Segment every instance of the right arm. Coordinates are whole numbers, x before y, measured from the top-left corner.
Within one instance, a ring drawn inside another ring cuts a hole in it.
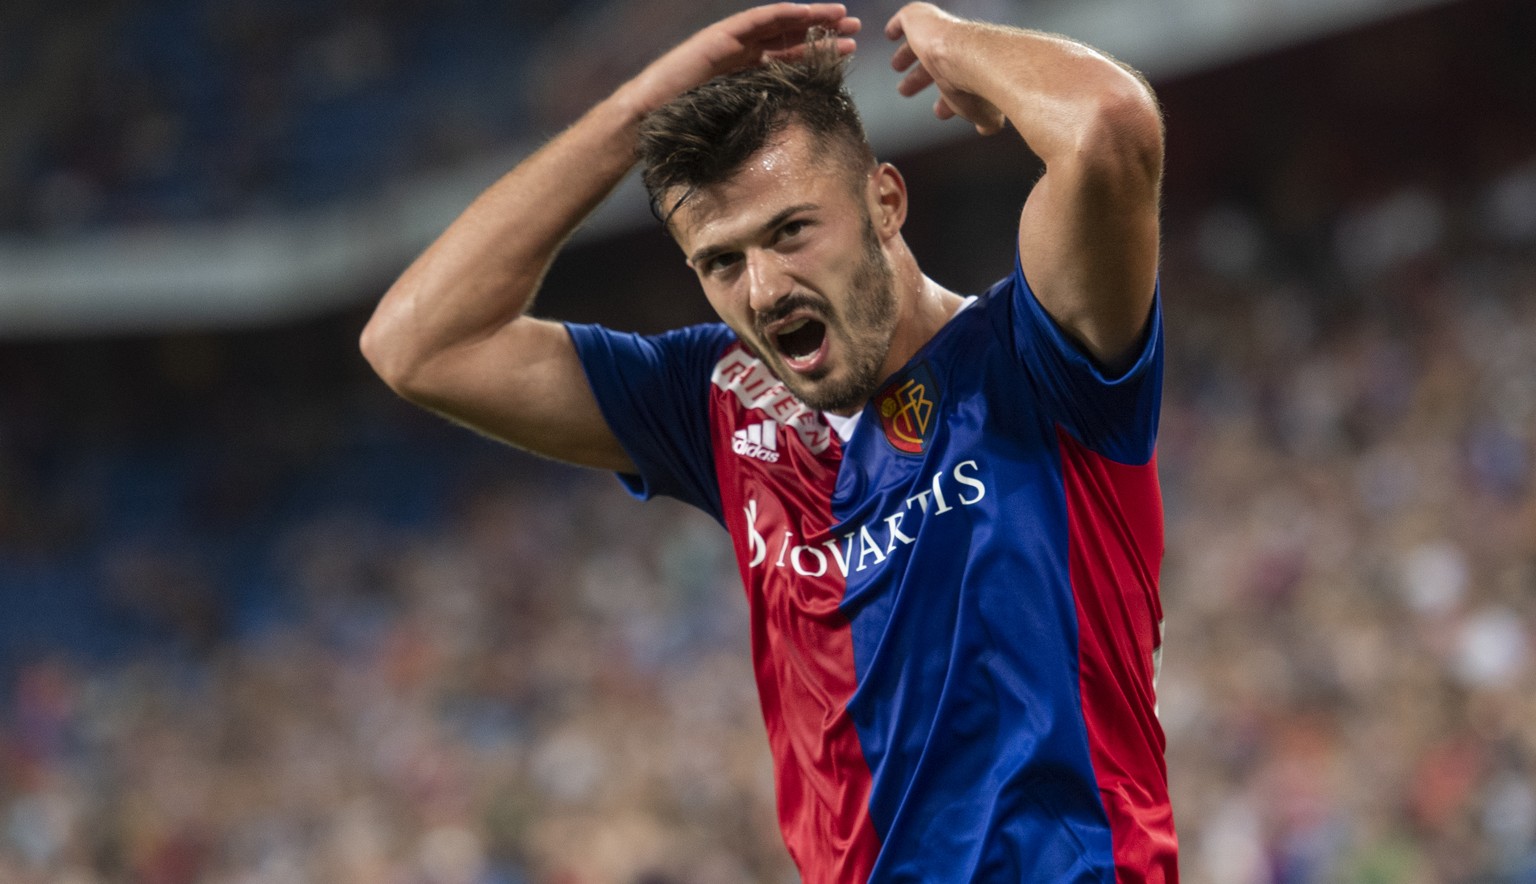
[[[983,133],[997,132],[1007,120],[1044,164],[1045,171],[1032,188],[1021,212],[1017,243],[1020,266],[1035,297],[1056,322],[1101,365],[1117,373],[1140,349],[1150,318],[1156,284],[1159,247],[1159,204],[1164,149],[1161,113],[1150,87],[1136,74],[1088,46],[1054,35],[959,19],[927,3],[909,3],[888,23],[887,36],[907,39],[892,61],[896,69],[909,71],[898,90],[910,97],[933,83],[940,93],[934,111],[941,119],[961,115]]]
[[[839,47],[849,53],[858,24],[840,4],[778,4],[750,9],[705,28],[657,60],[478,197],[387,291],[362,334],[362,352],[381,377],[404,398],[521,448],[577,464],[625,472],[635,469],[601,414],[564,325],[525,315],[545,274],[566,239],[631,170],[640,119],[671,98],[722,73],[799,52],[807,29],[823,25],[843,36]]]

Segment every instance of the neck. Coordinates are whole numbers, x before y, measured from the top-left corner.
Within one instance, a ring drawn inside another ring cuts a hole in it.
[[[902,368],[954,315],[964,303],[963,297],[947,290],[923,274],[913,257],[903,244],[890,259],[895,278],[897,317],[888,352],[880,373],[881,378],[888,378]],[[850,408],[834,412],[845,417],[858,415],[868,400]]]
[[[913,256],[903,247],[899,255],[893,257],[892,264],[896,277],[899,311],[890,349],[882,369],[882,376],[888,377],[907,363],[953,316],[965,301],[961,296],[949,291],[922,274]]]

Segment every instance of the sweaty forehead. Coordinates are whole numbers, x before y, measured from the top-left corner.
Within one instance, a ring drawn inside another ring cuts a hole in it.
[[[774,138],[741,166],[734,175],[724,181],[699,188],[683,198],[686,191],[680,187],[669,190],[662,201],[666,206],[684,198],[671,220],[672,233],[687,254],[716,242],[746,235],[787,207],[808,202],[824,202],[833,187],[844,191],[842,166],[823,149],[818,149],[813,138],[802,130],[792,128]]]

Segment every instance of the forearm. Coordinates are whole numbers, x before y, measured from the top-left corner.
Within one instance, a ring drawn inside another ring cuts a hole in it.
[[[1154,179],[1160,176],[1162,157],[1161,116],[1150,88],[1137,74],[1095,49],[1061,36],[944,16],[922,47],[922,60],[947,88],[946,96],[962,116],[984,115],[992,109],[1001,114],[1048,167],[1077,163],[1116,165],[1118,172]]]
[[[520,350],[525,335],[497,335],[525,313],[557,251],[584,218],[610,193],[632,167],[639,123],[647,113],[711,77],[776,57],[790,57],[803,52],[805,35],[811,27],[826,27],[836,36],[839,52],[852,52],[859,23],[838,3],[807,4],[782,3],[748,9],[701,30],[657,60],[482,195],[409,268],[384,297],[363,335],[363,353],[385,379],[399,390],[442,354],[464,352],[495,337],[508,342],[489,362],[530,357]],[[450,397],[463,385],[462,372],[448,379]]]
[[[1009,121],[1045,165],[1045,175],[1036,181],[1020,214],[1018,259],[1034,294],[1053,319],[1105,366],[1116,365],[1131,354],[1146,325],[1154,290],[1159,247],[1159,208],[1163,153],[1162,119],[1151,90],[1138,75],[1095,50],[1060,36],[961,20],[926,2],[905,5],[887,25],[887,37],[906,40],[893,57],[893,68],[907,72],[898,89],[910,97],[935,84],[941,94],[934,111],[940,118],[962,116],[984,134],[998,131]]]
[[[406,376],[436,353],[486,338],[527,311],[544,275],[563,243],[624,177],[632,165],[636,129],[645,109],[621,89],[516,167],[476,199],[402,275],[383,298],[363,335],[363,352],[386,379]]]

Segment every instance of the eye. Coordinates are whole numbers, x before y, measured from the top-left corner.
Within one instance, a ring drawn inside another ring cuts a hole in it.
[[[778,239],[782,240],[794,237],[803,231],[809,224],[809,222],[801,219],[797,219],[786,222],[778,230]]]
[[[723,252],[708,257],[702,262],[701,269],[705,275],[719,275],[729,270],[739,262],[741,257],[740,253],[734,252]]]

